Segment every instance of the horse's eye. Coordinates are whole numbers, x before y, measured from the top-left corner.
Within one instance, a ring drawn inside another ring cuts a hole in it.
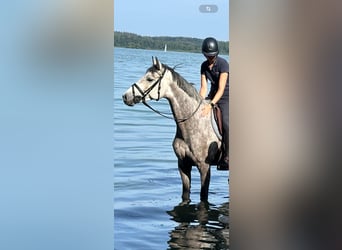
[[[148,83],[149,82],[152,82],[153,80],[153,78],[149,78],[151,77],[147,78]]]

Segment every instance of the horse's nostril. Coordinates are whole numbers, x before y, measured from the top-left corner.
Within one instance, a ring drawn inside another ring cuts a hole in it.
[[[125,94],[123,96],[122,94],[122,98],[125,102],[127,99],[127,98]]]
[[[135,96],[133,100],[134,100],[134,103],[139,103],[142,99],[142,97],[140,96]]]

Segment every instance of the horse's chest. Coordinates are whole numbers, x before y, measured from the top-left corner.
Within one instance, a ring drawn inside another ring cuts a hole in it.
[[[196,161],[196,159],[201,159],[199,158],[205,157],[205,155],[208,151],[208,147],[204,140],[198,137],[193,137],[195,138],[185,138],[187,139],[176,138],[174,142],[174,150],[178,158],[182,159],[186,158],[190,158]]]
[[[205,123],[194,122],[190,122],[185,124],[180,124],[177,128],[177,134],[174,143],[174,150],[178,158],[182,159],[187,158],[191,158],[194,162],[203,160],[208,157],[209,151],[210,146],[215,139],[210,133],[210,128],[202,126]]]

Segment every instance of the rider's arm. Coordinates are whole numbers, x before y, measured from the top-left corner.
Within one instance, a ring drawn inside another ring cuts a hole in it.
[[[228,72],[222,72],[220,75],[219,80],[219,84],[218,89],[215,95],[211,101],[211,103],[215,104],[219,101],[223,94],[225,89],[226,84],[228,77]]]
[[[204,99],[206,97],[207,91],[207,84],[208,86],[206,76],[203,74],[201,74],[201,87],[199,92],[200,96]]]

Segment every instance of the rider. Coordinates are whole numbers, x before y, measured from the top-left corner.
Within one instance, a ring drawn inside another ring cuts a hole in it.
[[[203,40],[202,47],[202,52],[206,58],[206,61],[203,62],[201,66],[201,87],[199,92],[202,97],[210,100],[210,103],[204,106],[202,110],[202,115],[206,115],[209,113],[213,106],[217,104],[220,108],[222,112],[223,133],[222,140],[222,156],[218,163],[218,170],[229,170],[229,162],[228,158],[229,154],[229,65],[227,61],[223,58],[218,56],[219,52],[218,44],[215,38],[209,37]],[[210,90],[208,95],[206,98],[207,91],[208,79],[211,83]]]

